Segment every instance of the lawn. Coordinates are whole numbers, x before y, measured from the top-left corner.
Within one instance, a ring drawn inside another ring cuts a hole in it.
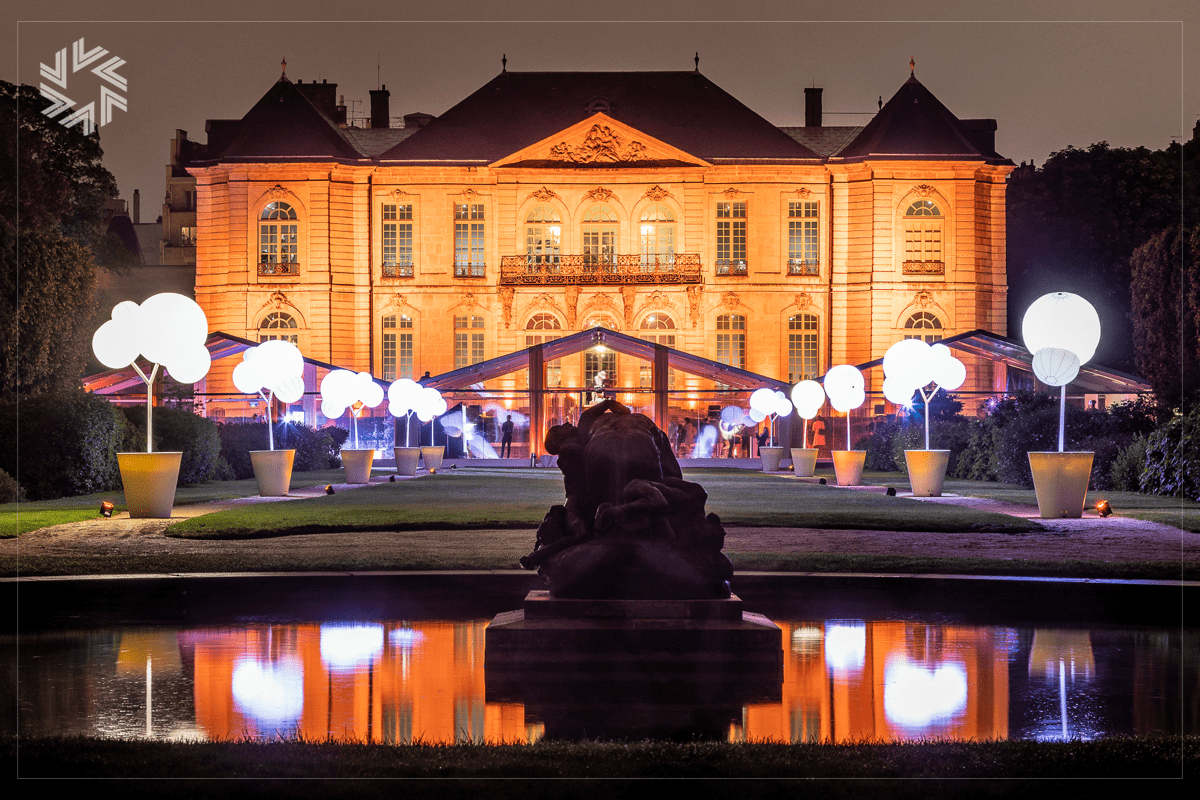
[[[549,506],[563,500],[562,478],[557,471],[519,469],[507,470],[466,468],[412,480],[387,483],[326,496],[284,503],[249,505],[181,521],[168,528],[168,535],[192,538],[250,538],[291,534],[358,530],[387,531],[537,528]],[[689,470],[684,477],[700,482],[709,493],[708,508],[730,526],[827,528],[953,532],[983,531],[1016,533],[1043,530],[1038,523],[995,513],[891,497],[875,492],[852,491],[802,482],[785,475],[769,475],[749,470]]]

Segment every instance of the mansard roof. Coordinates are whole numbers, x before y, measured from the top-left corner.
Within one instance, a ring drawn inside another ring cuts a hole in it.
[[[281,78],[236,125],[236,131],[219,153],[210,154],[210,158],[217,158],[223,161],[240,160],[245,161],[331,159],[360,161],[365,157],[346,138],[330,118],[323,113],[285,77]]]
[[[915,78],[914,73],[856,137],[836,155],[835,161],[860,161],[868,159],[910,159],[914,158],[979,159],[994,163],[1012,163],[994,151],[994,144],[988,141],[990,132],[995,130],[995,122],[990,120],[960,120]]]
[[[504,72],[380,157],[381,161],[429,163],[465,161],[491,163],[547,138],[599,112],[681,150],[708,161],[767,160],[816,160],[820,157],[697,72]]]

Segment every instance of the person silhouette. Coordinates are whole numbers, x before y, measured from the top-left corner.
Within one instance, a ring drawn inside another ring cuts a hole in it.
[[[514,425],[511,415],[507,415],[506,421],[501,425],[502,437],[500,458],[506,458],[511,457],[511,446],[512,442]]]

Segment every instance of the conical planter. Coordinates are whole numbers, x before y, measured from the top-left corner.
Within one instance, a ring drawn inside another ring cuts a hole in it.
[[[760,447],[759,451],[763,472],[777,472],[784,453],[784,447]]]
[[[833,451],[833,457],[837,486],[855,486],[860,484],[864,466],[866,451],[849,450],[851,451]]]
[[[791,455],[794,471],[794,475],[798,477],[812,477],[815,472],[815,468],[818,450],[813,448],[791,448]]]
[[[905,458],[913,496],[926,497],[941,497],[950,455],[950,450],[905,450]]]
[[[150,453],[118,453],[117,457],[128,510],[131,518],[170,518],[181,464],[182,452],[154,452]]]
[[[422,446],[420,449],[422,459],[427,470],[432,473],[441,468],[444,457],[445,447],[444,446]]]
[[[393,447],[396,465],[396,474],[400,476],[415,476],[418,466],[421,453],[421,447]]]
[[[368,484],[370,480],[371,469],[375,453],[374,449],[344,449],[340,451],[347,484]]]
[[[287,496],[294,462],[295,449],[280,450],[249,451],[260,496],[267,497]]]
[[[1040,516],[1045,519],[1064,518],[1078,518],[1082,516],[1089,484],[1093,452],[1028,452],[1028,457],[1033,475]]]

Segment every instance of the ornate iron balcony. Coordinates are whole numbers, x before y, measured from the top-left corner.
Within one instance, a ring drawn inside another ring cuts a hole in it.
[[[945,265],[943,261],[904,261],[902,265],[902,273],[905,275],[932,275],[939,276],[945,274]]]
[[[566,285],[699,283],[701,262],[698,254],[677,253],[664,255],[642,254],[591,254],[502,256],[500,283],[510,285]]]
[[[819,276],[820,272],[820,266],[819,261],[813,260],[793,259],[789,259],[787,263],[787,275]]]
[[[384,263],[382,266],[382,274],[384,278],[411,278],[415,275],[412,262],[404,263],[394,263]]]
[[[745,276],[747,273],[747,263],[745,259],[717,259],[715,263],[715,271],[718,276]]]
[[[287,261],[282,263],[275,261],[260,261],[257,272],[259,276],[298,276],[299,272],[299,265],[298,261]]]
[[[454,276],[457,278],[485,278],[486,267],[484,262],[456,261],[454,267]]]

